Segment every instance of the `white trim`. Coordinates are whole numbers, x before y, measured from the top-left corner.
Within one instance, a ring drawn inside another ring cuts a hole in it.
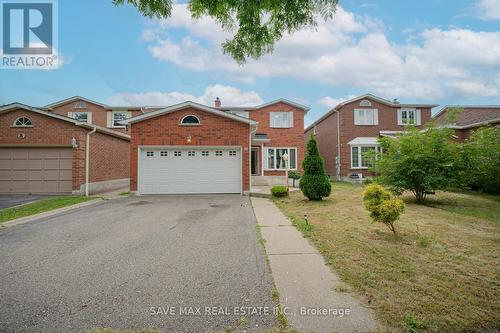
[[[127,110],[114,110],[112,111],[111,112],[111,119],[110,128],[124,128],[127,126],[123,125],[115,125],[114,115],[117,114],[127,114],[126,119],[124,120],[126,120],[131,118],[131,112]],[[125,122],[124,121],[120,121],[123,122]]]
[[[353,110],[354,118],[354,125],[359,126],[374,126],[378,125],[378,109],[374,108],[357,108]],[[367,111],[371,111],[371,119],[374,121],[371,123],[366,122],[368,120]],[[363,115],[364,119],[360,119],[360,113],[363,112]],[[365,120],[365,122],[363,122],[360,120]]]
[[[202,125],[202,123],[198,116],[192,114],[188,114],[183,117],[180,122],[179,125],[186,126],[198,126]],[[192,117],[196,118],[198,122],[196,123],[184,123],[184,120],[188,117]]]
[[[356,146],[360,145],[363,146],[369,146],[378,145],[378,138],[376,137],[357,137],[348,142],[348,145]]]
[[[87,121],[81,123],[86,123],[91,124],[92,122],[92,112],[88,111],[74,111],[72,112],[68,112],[68,117],[72,118],[76,120],[78,120],[75,118],[75,114],[86,114],[87,116]],[[85,109],[76,109],[79,110],[87,110]]]
[[[259,105],[254,108],[254,109],[258,109],[262,108],[282,102],[280,103],[283,103],[288,104],[304,110],[307,113],[310,109],[310,108],[301,104],[282,98],[279,99],[275,100],[274,100],[270,102]]]
[[[294,113],[289,111],[272,111],[274,112],[269,112],[269,127],[272,128],[282,128],[280,129],[287,128],[293,128],[293,126],[294,120],[293,122]]]
[[[362,156],[362,149],[360,148],[366,147],[371,148],[375,148],[376,154],[378,149],[379,145],[351,145],[349,150],[350,156],[350,169],[359,170],[366,170],[370,168],[371,167],[366,167],[362,166],[363,157]],[[353,156],[352,152],[353,148],[358,148],[358,166],[356,167],[353,166]]]
[[[285,169],[277,168],[276,167],[276,156],[277,158],[276,150],[279,149],[288,149],[288,153],[290,156],[289,151],[291,149],[295,149],[295,168],[289,168],[289,170],[298,170],[298,151],[297,147],[281,147],[267,146],[269,147],[264,147],[266,150],[266,156],[265,165],[263,163],[263,168],[265,167],[265,171],[285,171]],[[275,150],[274,159],[274,168],[268,168],[268,155],[267,151],[270,149],[274,149]]]
[[[122,122],[124,124],[130,124],[138,122],[165,114],[181,110],[189,107],[193,108],[210,113],[223,117],[238,121],[252,125],[257,125],[257,122],[246,118],[231,114],[227,112],[199,104],[194,102],[189,101],[167,107],[159,110],[153,111],[130,118]]]
[[[397,110],[398,114],[398,125],[401,126],[420,126],[421,124],[421,110],[416,108],[400,108]],[[408,116],[410,111],[413,112],[413,117],[414,123],[404,123],[403,120],[403,112],[407,112],[407,119],[409,119]]]

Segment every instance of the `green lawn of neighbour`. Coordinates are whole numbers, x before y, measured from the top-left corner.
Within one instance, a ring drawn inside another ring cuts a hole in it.
[[[403,196],[406,206],[405,212],[396,224],[401,239],[396,241],[388,228],[381,224],[372,222],[362,203],[361,192],[365,186],[334,182],[332,195],[320,202],[310,202],[299,192],[291,192],[289,198],[274,199],[276,203],[311,240],[324,256],[326,261],[348,286],[347,290],[358,294],[366,303],[370,303],[378,319],[387,331],[434,332],[500,332],[500,198],[476,193],[439,192],[424,205],[416,204],[411,194]],[[311,228],[304,225],[304,213],[308,218]]]
[[[40,213],[64,207],[88,201],[96,198],[97,197],[74,196],[61,196],[57,197],[54,197],[42,200],[16,207],[7,208],[0,210],[0,224],[4,222],[23,217],[29,216]]]

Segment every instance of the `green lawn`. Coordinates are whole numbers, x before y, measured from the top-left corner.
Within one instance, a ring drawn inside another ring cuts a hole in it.
[[[0,210],[0,223],[1,223],[15,219],[32,215],[56,209],[80,203],[91,200],[97,197],[73,196],[62,196],[60,197],[54,197],[42,200],[17,207],[7,208]]]
[[[500,198],[474,193],[439,192],[424,205],[416,204],[411,195],[403,196],[406,206],[406,211],[395,225],[402,239],[395,241],[391,232],[382,224],[373,223],[362,205],[361,194],[363,186],[334,182],[332,196],[320,202],[311,202],[304,198],[300,192],[292,192],[289,198],[274,199],[277,204],[317,247],[333,270],[338,273],[349,289],[371,304],[377,317],[386,331],[405,332],[500,332]],[[304,214],[308,215],[310,227],[304,224]]]

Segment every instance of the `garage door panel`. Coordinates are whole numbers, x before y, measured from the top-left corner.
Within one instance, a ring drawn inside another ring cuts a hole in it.
[[[72,148],[0,148],[0,193],[71,193],[72,189]]]
[[[139,193],[144,194],[170,194],[193,193],[241,193],[241,156],[239,148],[206,148],[200,147],[184,149],[165,147],[152,149],[142,149],[140,153],[139,178]],[[146,156],[147,151],[153,152],[155,156]],[[216,156],[215,151],[222,151],[222,156]],[[236,151],[236,156],[230,156],[229,151]],[[208,151],[209,156],[203,156],[202,151]],[[160,151],[167,152],[167,156],[161,156]],[[181,156],[175,156],[175,152],[181,152]],[[194,156],[189,156],[189,151],[194,152]]]

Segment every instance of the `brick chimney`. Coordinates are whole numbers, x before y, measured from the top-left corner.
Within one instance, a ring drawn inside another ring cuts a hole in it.
[[[221,106],[221,102],[219,97],[216,97],[215,101],[214,102],[216,108],[222,107]]]

